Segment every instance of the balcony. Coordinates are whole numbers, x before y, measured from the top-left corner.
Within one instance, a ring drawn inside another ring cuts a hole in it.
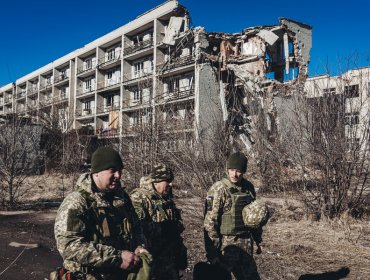
[[[193,55],[189,55],[187,56],[179,57],[175,58],[172,60],[163,64],[157,66],[158,71],[161,72],[169,71],[173,69],[189,65],[193,64],[195,62],[195,58]]]
[[[36,87],[37,88],[32,88],[28,89],[27,94],[28,97],[35,96],[38,92],[38,88]]]
[[[66,81],[70,78],[65,74],[60,74],[60,75],[55,77],[54,81],[54,85],[55,84],[59,83],[63,81]]]
[[[20,92],[16,95],[16,98],[17,100],[22,99],[26,97],[26,91],[25,90]]]
[[[193,97],[194,95],[194,89],[192,88],[193,89],[183,90],[179,90],[168,92],[163,93],[163,94],[158,96],[158,98],[157,103],[167,102],[185,99],[186,98]]]
[[[129,110],[146,107],[150,106],[150,101],[148,100],[144,100],[141,98],[139,99],[131,99],[125,100],[122,102],[123,106],[122,110]]]
[[[109,106],[101,106],[97,107],[97,113],[99,114],[104,113],[108,113],[112,111],[118,111],[120,109],[120,105],[119,103],[115,103]]]
[[[99,59],[98,61],[98,65],[99,69],[104,69],[108,68],[112,66],[115,66],[120,64],[120,59],[121,57],[120,52],[115,52],[115,54],[113,55],[105,55],[105,57]]]
[[[140,71],[136,71],[131,75],[124,75],[124,83],[127,84],[132,82],[136,82],[140,80],[144,80],[147,79],[152,76],[153,72],[153,70],[151,69],[145,69]]]
[[[57,95],[59,96],[55,97],[54,102],[59,104],[60,103],[68,102],[68,100],[69,96],[66,94],[60,94],[62,95]]]
[[[83,108],[83,109],[81,108],[76,110],[76,116],[79,117],[93,117],[94,108],[93,107],[91,108]]]
[[[122,133],[127,136],[129,135],[136,134],[140,133],[147,132],[150,127],[150,124],[146,123],[137,123],[135,124],[131,124],[124,126],[122,126]]]
[[[97,65],[96,63],[91,63],[90,65],[86,65],[81,67],[77,69],[77,75],[79,76],[83,76],[83,77],[87,76],[91,74],[91,72],[95,71],[95,69]]]
[[[46,83],[48,84],[40,85],[39,91],[40,90],[41,91],[45,91],[52,88],[52,83]]]
[[[98,83],[98,90],[107,89],[107,88],[111,88],[120,84],[121,82],[121,78],[119,77],[114,79],[113,78],[109,79],[105,79],[104,81]]]
[[[86,87],[82,89],[76,91],[76,95],[79,96],[85,95],[86,94],[93,93],[95,90],[95,86],[88,86],[90,87]]]
[[[53,102],[53,98],[51,97],[46,97],[41,100],[40,101],[40,107],[46,107],[51,106]]]
[[[119,129],[115,128],[101,128],[96,130],[96,135],[100,138],[118,137],[119,135]]]
[[[194,120],[191,118],[181,119],[183,118],[172,118],[174,119],[165,120],[163,124],[163,128],[166,130],[175,131],[180,131],[189,130],[194,128]]]
[[[129,55],[135,52],[136,52],[149,48],[153,46],[153,40],[152,38],[138,43],[133,44],[135,45],[129,46],[124,48],[124,56]]]

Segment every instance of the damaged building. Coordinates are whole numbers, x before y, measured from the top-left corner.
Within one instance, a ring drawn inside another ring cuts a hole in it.
[[[63,131],[74,129],[96,136],[100,139],[117,139],[121,142],[130,142],[135,136],[150,131],[153,126],[160,127],[163,133],[183,133],[205,141],[210,141],[221,125],[226,124],[232,128],[233,139],[249,149],[253,143],[253,117],[260,108],[265,108],[267,113],[266,119],[270,130],[277,126],[275,97],[290,94],[289,84],[301,89],[306,81],[310,56],[312,28],[305,24],[282,17],[277,25],[247,28],[238,33],[207,32],[203,27],[190,27],[190,13],[176,1],[168,1],[143,14],[123,26],[7,85],[0,87],[0,115],[14,114],[31,117],[38,122],[46,121],[57,123]],[[177,145],[175,136],[166,140],[167,150],[176,150]]]

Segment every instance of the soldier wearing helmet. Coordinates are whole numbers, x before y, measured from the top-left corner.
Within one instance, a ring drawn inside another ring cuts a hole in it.
[[[207,193],[204,225],[205,235],[205,242],[208,261],[214,264],[218,264],[229,271],[234,279],[260,279],[258,274],[256,265],[253,259],[253,243],[255,242],[257,246],[257,252],[261,252],[262,234],[262,230],[261,226],[251,227],[247,227],[244,220],[248,220],[248,209],[246,208],[243,216],[243,209],[256,200],[256,193],[254,187],[251,182],[243,178],[243,176],[247,170],[247,157],[243,154],[238,152],[231,155],[227,161],[226,166],[226,172],[221,180],[213,184]],[[252,220],[256,221],[256,217]]]
[[[153,256],[154,261],[152,268],[153,279],[167,279],[165,280],[179,279],[179,270],[186,268],[187,262],[186,249],[184,246],[181,234],[184,229],[181,218],[180,211],[176,206],[172,198],[172,183],[174,176],[171,168],[163,164],[156,164],[149,175],[141,178],[140,183],[140,187],[133,190],[131,196],[134,207],[139,218],[148,242],[148,247]]]

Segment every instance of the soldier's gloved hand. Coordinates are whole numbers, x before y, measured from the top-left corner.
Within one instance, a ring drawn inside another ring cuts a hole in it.
[[[128,270],[140,263],[140,258],[137,256],[132,252],[125,250],[126,251],[122,251],[121,254],[122,262],[120,268],[124,270]]]
[[[149,253],[144,247],[140,246],[138,246],[135,250],[135,255],[137,255],[141,253]]]

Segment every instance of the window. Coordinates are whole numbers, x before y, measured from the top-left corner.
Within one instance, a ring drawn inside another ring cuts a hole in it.
[[[85,102],[84,101],[83,106],[84,110],[91,110],[91,102],[89,101]]]
[[[107,52],[105,54],[105,61],[109,61],[114,59],[119,58],[120,53],[121,49],[121,47],[115,47],[113,48],[107,49]]]
[[[95,79],[93,78],[89,78],[85,80],[84,83],[84,88],[83,86],[84,92],[89,92],[94,90],[95,88]]]
[[[32,91],[37,91],[38,87],[38,82],[34,82],[36,83],[32,83]]]
[[[138,61],[140,62],[136,62],[133,64],[134,70],[134,77],[137,78],[135,77],[140,77],[142,74],[144,67],[144,61]]]
[[[336,94],[336,89],[334,88],[326,88],[322,90],[324,91],[323,92],[324,96],[328,95],[332,95]]]
[[[368,82],[367,95],[370,96],[370,82]]]
[[[142,77],[145,74],[151,74],[154,68],[153,62],[153,58],[147,58],[149,59],[137,61],[133,63],[132,68],[133,73],[132,73],[134,78]]]
[[[355,125],[359,124],[359,112],[354,112],[356,113],[346,113],[345,115],[345,119],[344,121],[346,125]]]
[[[45,78],[45,84],[47,85],[51,85],[52,81],[52,76],[48,76],[46,77]]]
[[[69,77],[69,69],[67,68],[60,70],[59,75],[59,79],[62,80],[63,80]]]
[[[108,60],[113,60],[115,57],[115,49],[110,49],[109,51],[108,49],[107,56],[107,60],[110,61]]]
[[[83,64],[83,70],[87,70],[92,69],[95,65],[95,57],[91,57],[86,59],[85,60]]]
[[[356,85],[352,85],[346,86],[344,88],[344,93],[346,98],[352,98],[359,97],[359,86],[357,83]]]
[[[133,124],[136,125],[141,125],[143,122],[143,116],[141,112],[137,112],[133,114]]]
[[[63,99],[68,97],[69,91],[69,87],[63,87],[62,89],[61,87],[60,96],[62,99]]]
[[[140,102],[142,99],[142,89],[140,88],[135,88],[132,93],[133,101],[138,102]]]
[[[179,77],[176,77],[169,81],[168,86],[168,91],[170,92],[174,92],[178,91],[178,90],[180,86],[180,81]]]
[[[360,147],[360,138],[348,138],[346,144],[348,152],[349,151],[358,151]]]
[[[105,106],[108,107],[113,107],[114,103],[114,96],[112,93],[111,95],[107,95],[105,98],[105,104],[106,102]]]

